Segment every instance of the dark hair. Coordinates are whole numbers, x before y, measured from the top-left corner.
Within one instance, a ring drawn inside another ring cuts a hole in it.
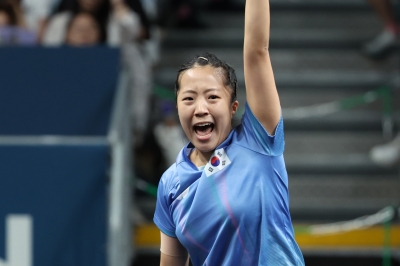
[[[103,0],[103,1],[99,7],[98,7],[97,11],[92,14],[100,25],[101,34],[101,38],[100,42],[105,43],[107,39],[107,24],[110,14],[111,7],[110,5],[110,1],[108,0]],[[87,11],[81,10],[78,0],[62,0],[58,5],[53,14],[54,15],[63,12],[68,11],[75,15],[81,12],[86,12],[87,14]]]
[[[230,65],[216,57],[215,55],[207,52],[201,55],[195,57],[185,64],[182,65],[178,71],[177,76],[175,83],[175,95],[177,95],[180,88],[180,78],[183,72],[194,67],[199,66],[209,66],[222,69],[225,79],[224,85],[228,86],[232,89],[231,98],[231,103],[237,100],[237,91],[238,87],[237,82],[237,78],[234,69]]]
[[[16,12],[15,8],[11,2],[7,1],[0,1],[0,11],[2,11],[6,13],[8,15],[9,19],[10,26],[17,26],[18,24],[18,16]]]

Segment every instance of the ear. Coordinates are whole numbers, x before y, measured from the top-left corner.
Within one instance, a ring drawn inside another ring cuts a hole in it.
[[[236,101],[232,103],[232,109],[231,116],[232,118],[235,114],[238,108],[239,104],[239,103],[240,102]]]

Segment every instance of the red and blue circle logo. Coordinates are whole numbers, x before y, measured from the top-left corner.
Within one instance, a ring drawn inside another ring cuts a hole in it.
[[[216,156],[215,156],[211,158],[211,165],[215,167],[219,165],[220,163],[220,159]]]

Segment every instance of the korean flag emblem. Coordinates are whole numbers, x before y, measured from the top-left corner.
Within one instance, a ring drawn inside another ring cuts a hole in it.
[[[205,167],[205,173],[207,177],[223,169],[228,165],[231,163],[231,162],[223,148],[216,150],[211,157],[210,161],[209,161]]]

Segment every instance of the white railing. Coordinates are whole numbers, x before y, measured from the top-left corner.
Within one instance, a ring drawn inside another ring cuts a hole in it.
[[[132,189],[130,185],[130,181],[133,175],[132,164],[133,158],[132,151],[130,111],[128,76],[127,71],[121,70],[116,93],[114,100],[110,126],[108,134],[108,140],[111,146],[111,164],[110,175],[109,196],[108,231],[108,266],[126,266],[130,265],[134,249],[132,241],[132,226],[130,220],[130,215],[132,200]]]

